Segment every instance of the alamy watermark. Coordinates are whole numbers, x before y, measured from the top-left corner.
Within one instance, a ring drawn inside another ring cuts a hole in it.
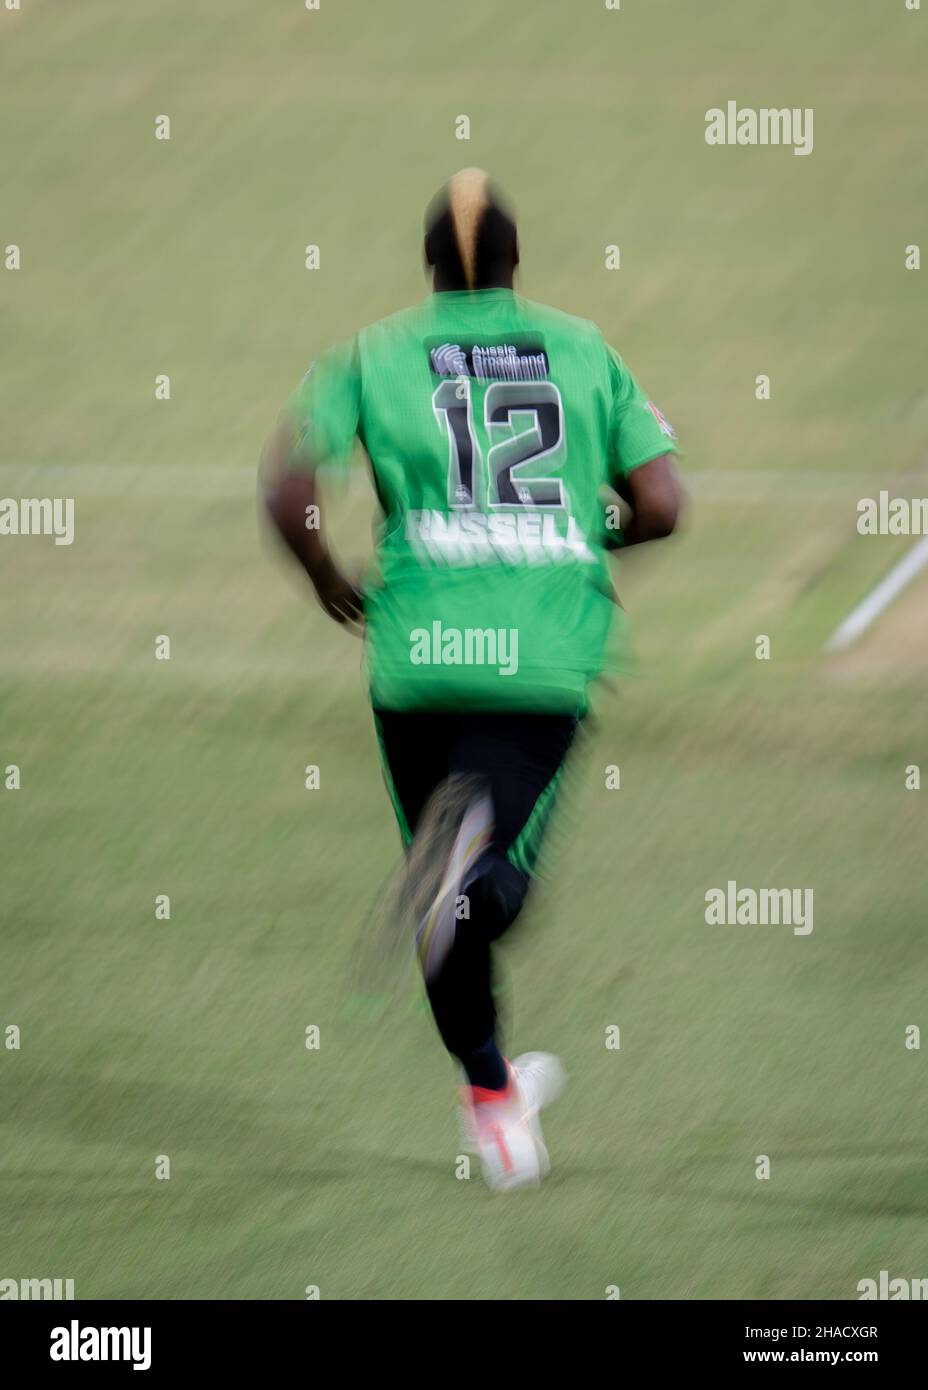
[[[416,628],[409,633],[410,662],[415,665],[469,665],[496,667],[501,677],[514,676],[518,670],[518,630],[514,628],[459,628],[444,626],[440,620],[434,620],[429,628]]]
[[[72,1319],[68,1326],[56,1326],[51,1331],[50,1359],[57,1361],[104,1361],[131,1361],[134,1370],[148,1370],[151,1366],[151,1327],[108,1327],[81,1326],[78,1319]]]
[[[858,1281],[857,1288],[860,1301],[874,1300],[881,1301],[898,1301],[913,1300],[928,1301],[928,1278],[916,1279],[909,1279],[902,1277],[891,1278],[888,1271],[880,1269],[878,1279],[866,1278]]]
[[[55,545],[71,545],[74,539],[74,498],[47,498],[0,498],[0,536],[21,536],[44,535],[53,536]]]
[[[813,929],[813,890],[797,888],[763,889],[739,888],[735,880],[729,880],[725,888],[711,888],[705,892],[705,922],[710,925],[792,925],[794,935],[809,935]]]
[[[74,1278],[24,1278],[20,1279],[8,1278],[0,1278],[0,1301],[74,1301]]]
[[[739,108],[736,101],[730,99],[724,108],[711,108],[705,112],[705,142],[710,145],[792,145],[794,155],[805,156],[813,152],[813,108]]]
[[[928,535],[928,497],[910,499],[890,496],[889,491],[881,490],[876,498],[862,498],[857,504],[857,532],[862,535]]]

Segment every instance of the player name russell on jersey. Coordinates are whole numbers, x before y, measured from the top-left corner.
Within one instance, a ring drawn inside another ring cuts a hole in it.
[[[596,562],[596,557],[574,517],[527,509],[486,513],[468,509],[449,512],[427,509],[409,511],[406,520],[406,538],[418,553],[438,563],[463,566],[496,562],[508,564],[556,564],[566,562]]]
[[[426,342],[432,372],[441,377],[471,377],[477,380],[498,381],[544,381],[548,379],[549,362],[542,343],[537,339],[497,343],[452,343],[433,339]]]

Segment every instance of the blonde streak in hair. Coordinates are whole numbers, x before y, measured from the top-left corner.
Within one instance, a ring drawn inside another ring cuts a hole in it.
[[[486,172],[477,168],[468,168],[454,175],[449,184],[449,208],[467,285],[472,289],[475,281],[477,242],[481,220],[488,205]]]

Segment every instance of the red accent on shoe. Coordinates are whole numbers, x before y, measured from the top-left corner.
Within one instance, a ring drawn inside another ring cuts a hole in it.
[[[504,1170],[508,1173],[512,1171],[513,1167],[512,1159],[501,1128],[498,1124],[493,1124],[490,1130],[491,1137],[496,1144],[499,1151]]]
[[[474,1105],[491,1103],[497,1103],[511,1099],[511,1082],[507,1080],[506,1086],[501,1089],[492,1089],[473,1086],[469,1088],[471,1101]]]

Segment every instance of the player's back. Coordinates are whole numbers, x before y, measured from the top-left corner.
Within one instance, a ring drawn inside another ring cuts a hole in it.
[[[658,417],[594,325],[501,289],[439,293],[360,332],[342,356],[339,381],[345,408],[333,409],[325,357],[310,377],[315,397],[305,403],[329,454],[343,453],[349,425],[367,449],[384,515],[379,545],[380,577],[365,594],[372,701],[385,708],[511,708],[573,712],[582,707],[588,682],[602,669],[606,636],[614,612],[605,557],[602,487],[614,475],[671,447]],[[623,426],[631,448],[621,458]]]
[[[604,478],[611,393],[607,349],[594,325],[502,290],[434,293],[421,305],[383,320],[358,334],[362,433],[379,482],[397,506],[468,511],[481,515],[544,508],[551,515],[567,510],[571,491],[598,487]]]

